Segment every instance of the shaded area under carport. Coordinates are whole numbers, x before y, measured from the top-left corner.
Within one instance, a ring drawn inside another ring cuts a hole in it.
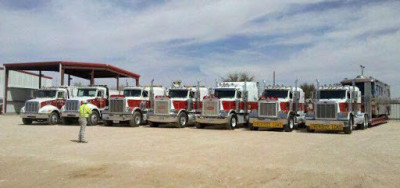
[[[117,90],[119,85],[119,78],[132,78],[136,80],[136,85],[139,86],[139,81],[140,75],[114,66],[102,63],[75,62],[67,61],[53,61],[49,62],[33,62],[15,63],[11,63],[3,64],[4,68],[5,77],[4,78],[4,99],[3,112],[6,113],[8,85],[9,79],[9,70],[18,71],[23,71],[27,70],[32,71],[39,71],[39,88],[41,88],[41,83],[42,71],[60,72],[60,85],[63,86],[64,84],[64,77],[67,73],[68,77],[67,85],[70,86],[71,82],[71,76],[73,76],[85,79],[90,80],[90,85],[94,85],[94,78],[115,78],[117,81]]]

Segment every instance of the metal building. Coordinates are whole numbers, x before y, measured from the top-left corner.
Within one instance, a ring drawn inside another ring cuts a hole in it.
[[[139,84],[140,75],[114,66],[102,63],[77,62],[65,61],[52,61],[50,62],[33,62],[13,63],[9,63],[3,64],[4,68],[3,73],[4,77],[2,82],[4,83],[3,86],[5,92],[7,93],[10,88],[10,82],[12,81],[11,72],[14,71],[39,71],[39,77],[43,77],[42,72],[44,71],[59,72],[60,78],[60,85],[64,86],[65,76],[68,76],[66,82],[67,85],[70,86],[71,76],[79,77],[80,78],[90,80],[90,85],[95,85],[95,78],[114,78],[117,82],[117,87],[119,84],[119,78],[132,78],[136,80],[136,85],[140,85]],[[7,113],[10,112],[8,103],[10,95],[3,95],[4,100],[3,113]],[[43,79],[38,79],[37,87],[40,88],[44,86]],[[25,94],[24,94],[24,96],[30,96]]]
[[[7,106],[8,112],[13,113],[18,113],[23,106],[26,100],[33,98],[34,92],[35,90],[39,89],[39,75],[30,72],[22,71],[10,71],[9,76],[9,88],[7,92]],[[0,107],[4,103],[3,99],[4,93],[4,68],[0,66]],[[52,85],[52,78],[47,76],[42,76],[41,81],[43,87],[48,87]]]

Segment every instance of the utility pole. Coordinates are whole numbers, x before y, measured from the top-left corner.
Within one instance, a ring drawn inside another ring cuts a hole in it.
[[[361,75],[362,77],[364,72],[365,66],[361,65],[360,65],[361,71]]]
[[[273,86],[275,86],[275,71],[273,71]]]

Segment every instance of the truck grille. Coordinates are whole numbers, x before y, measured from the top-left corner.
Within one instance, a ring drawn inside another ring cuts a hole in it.
[[[25,107],[25,111],[28,113],[38,113],[39,109],[39,102],[26,102]]]
[[[154,112],[155,114],[164,115],[168,115],[170,110],[170,101],[168,100],[155,100],[154,103]]]
[[[336,104],[317,104],[316,107],[316,118],[336,118]]]
[[[220,108],[219,101],[217,100],[203,100],[202,113],[203,116],[218,116],[219,114]]]
[[[122,99],[112,99],[110,100],[110,104],[109,106],[110,112],[125,112],[125,106],[126,106],[124,102],[126,100]]]
[[[265,103],[260,103],[259,106],[259,116],[276,117],[277,115],[277,103],[267,103],[263,102]]]
[[[80,103],[80,101],[78,100],[68,100],[66,101],[65,110],[68,111],[79,111]]]

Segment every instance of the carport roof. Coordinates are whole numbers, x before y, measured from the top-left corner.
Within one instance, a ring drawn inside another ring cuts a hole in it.
[[[124,77],[128,77],[136,79],[140,79],[140,75],[114,66],[102,63],[75,62],[69,61],[52,61],[50,62],[35,62],[13,63],[7,63],[2,65],[8,70],[20,70],[43,71],[54,71],[59,72],[62,68],[64,71],[64,73],[81,78],[90,79],[92,71],[94,70],[94,78],[114,78],[118,76],[122,78]]]

